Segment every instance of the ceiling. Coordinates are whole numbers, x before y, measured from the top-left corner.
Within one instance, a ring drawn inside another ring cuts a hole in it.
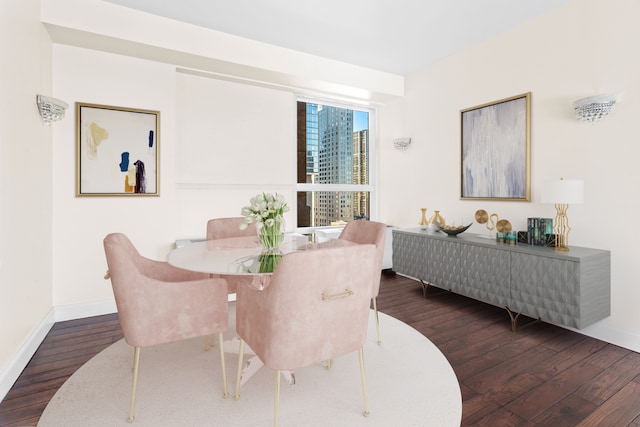
[[[352,64],[400,75],[405,75],[453,54],[562,5],[570,0],[324,0],[320,1],[296,0],[106,0],[106,1],[146,12],[258,41]]]

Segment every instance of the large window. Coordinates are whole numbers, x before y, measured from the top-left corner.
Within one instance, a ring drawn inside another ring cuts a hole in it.
[[[372,213],[371,208],[374,195],[371,173],[374,152],[371,120],[372,112],[351,106],[337,106],[324,103],[308,101],[298,101],[297,110],[298,159],[297,166],[297,228],[302,229],[312,229],[320,227],[342,225],[354,219],[369,219]]]

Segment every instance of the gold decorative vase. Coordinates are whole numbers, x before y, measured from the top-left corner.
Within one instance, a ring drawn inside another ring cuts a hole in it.
[[[426,218],[426,214],[427,208],[420,208],[421,212],[421,219],[419,223],[421,229],[425,229],[428,227],[429,223]]]
[[[445,219],[440,215],[440,211],[438,210],[433,211],[435,212],[433,216],[429,219],[429,224],[433,224],[434,222],[438,222],[440,226],[444,226],[445,224]]]

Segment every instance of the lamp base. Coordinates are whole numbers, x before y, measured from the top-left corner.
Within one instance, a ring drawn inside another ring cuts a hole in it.
[[[568,208],[568,204],[555,204],[556,210],[556,216],[555,220],[554,229],[556,235],[555,250],[558,251],[567,252],[569,251],[568,242],[568,236],[571,229],[569,226],[568,218],[566,214]]]

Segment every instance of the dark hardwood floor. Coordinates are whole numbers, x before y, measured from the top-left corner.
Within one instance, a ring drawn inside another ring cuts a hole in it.
[[[640,354],[570,331],[544,323],[533,323],[512,334],[507,311],[454,294],[446,293],[424,299],[418,282],[396,275],[384,274],[378,299],[379,310],[403,321],[424,334],[442,351],[452,365],[460,383],[463,401],[463,426],[635,426],[640,427]],[[94,355],[122,337],[116,314],[56,323],[20,377],[0,405],[0,427],[35,426],[47,403],[67,378]],[[384,342],[384,323],[380,331]]]

